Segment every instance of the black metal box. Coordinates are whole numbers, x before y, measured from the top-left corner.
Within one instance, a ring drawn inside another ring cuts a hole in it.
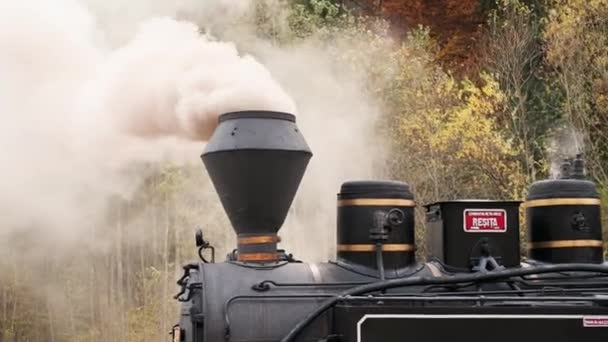
[[[450,267],[470,270],[479,265],[480,261],[484,259],[482,265],[493,259],[501,266],[510,267],[518,266],[520,262],[519,229],[519,201],[463,200],[431,203],[425,206],[427,215],[426,238],[429,260],[436,260]]]

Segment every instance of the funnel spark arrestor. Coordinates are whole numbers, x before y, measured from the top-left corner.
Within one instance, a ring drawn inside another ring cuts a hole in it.
[[[277,233],[282,225],[312,154],[305,140],[296,125],[294,115],[286,113],[266,111],[243,111],[224,114],[219,117],[219,124],[208,143],[201,157],[223,206],[238,237],[238,260],[246,262],[273,262],[279,259],[276,246],[279,241]]]

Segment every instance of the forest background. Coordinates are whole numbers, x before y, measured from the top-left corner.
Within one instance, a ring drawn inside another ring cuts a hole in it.
[[[584,152],[590,178],[598,184],[604,209],[608,208],[608,88],[608,0],[567,1],[553,0],[408,0],[304,0],[282,1],[257,1],[255,8],[237,19],[255,26],[257,38],[282,47],[299,46],[313,40],[325,48],[336,66],[365,73],[360,82],[366,94],[375,100],[381,114],[370,129],[387,149],[380,162],[383,176],[412,184],[418,204],[460,198],[524,199],[530,182],[554,176],[561,159]],[[7,247],[0,249],[0,341],[164,341],[177,316],[177,304],[172,298],[183,263],[196,258],[193,237],[194,227],[202,225],[209,240],[218,246],[220,259],[234,246],[234,237],[201,165],[189,166],[167,164],[156,165],[131,198],[113,198],[102,221],[85,228],[90,241],[104,241],[67,248],[45,244],[44,230],[23,230],[4,236]],[[331,257],[333,225],[329,225],[325,252],[306,251],[303,256],[321,261]],[[424,256],[424,215],[420,206],[417,232],[420,257]],[[290,215],[310,216],[315,211],[297,210],[302,200],[297,198]],[[307,242],[290,241],[295,256]]]

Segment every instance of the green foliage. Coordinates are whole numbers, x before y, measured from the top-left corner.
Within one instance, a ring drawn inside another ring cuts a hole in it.
[[[355,17],[334,2],[327,0],[314,0],[298,1],[278,0],[274,1],[264,0],[258,0],[255,4],[254,22],[258,36],[283,45],[290,44],[310,37],[314,35],[324,35],[336,33],[336,29],[348,27],[351,22]]]
[[[496,112],[496,121],[507,129],[503,132],[521,146],[520,160],[530,181],[547,176],[548,170],[546,150],[548,140],[552,134],[552,130],[560,119],[559,105],[560,97],[553,84],[547,77],[544,65],[544,50],[541,39],[543,25],[542,6],[534,6],[518,0],[499,0],[495,9],[490,12],[486,42],[484,48],[484,67],[495,76],[507,98],[503,110]]]
[[[343,26],[350,16],[342,12],[340,7],[332,1],[326,0],[308,0],[310,1],[297,2],[293,5],[292,10],[289,16],[289,25],[291,29],[297,37],[302,38],[312,35],[320,30],[331,29],[337,27]]]

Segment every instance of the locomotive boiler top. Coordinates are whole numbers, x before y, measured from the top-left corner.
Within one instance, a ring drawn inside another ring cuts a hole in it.
[[[319,263],[313,264],[292,262],[283,264],[279,267],[248,267],[238,263],[229,262],[199,265],[199,270],[191,272],[190,284],[204,284],[203,288],[194,290],[190,303],[182,308],[183,322],[193,322],[192,329],[197,332],[194,338],[187,338],[184,342],[213,341],[277,341],[287,334],[294,324],[302,319],[328,298],[357,285],[366,284],[378,279],[355,273],[334,263]],[[302,335],[303,340],[317,341],[328,335],[331,324],[331,316],[323,316]],[[431,272],[422,264],[409,275],[431,276]]]

